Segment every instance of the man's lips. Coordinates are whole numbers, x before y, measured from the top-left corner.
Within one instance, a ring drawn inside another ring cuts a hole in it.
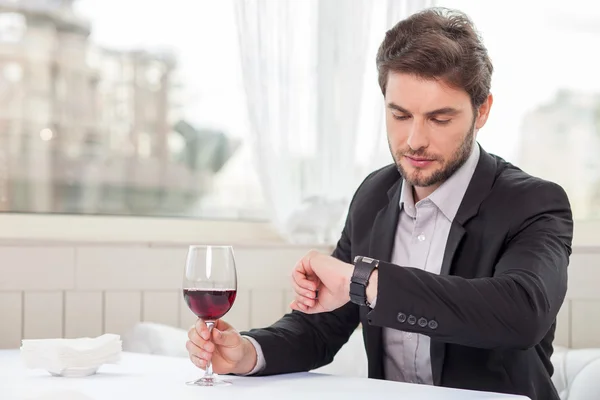
[[[430,159],[421,157],[411,156],[405,155],[405,157],[413,167],[423,168],[426,167],[435,161],[434,159]]]

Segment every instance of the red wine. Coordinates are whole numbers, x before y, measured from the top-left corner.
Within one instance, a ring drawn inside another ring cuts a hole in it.
[[[190,309],[195,315],[204,320],[216,320],[224,316],[231,309],[236,297],[236,290],[222,289],[184,289],[184,297],[187,304]]]

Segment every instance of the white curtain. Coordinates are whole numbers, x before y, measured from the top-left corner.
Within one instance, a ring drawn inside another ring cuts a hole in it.
[[[387,140],[385,122],[385,107],[378,81],[378,72],[375,66],[375,59],[378,48],[385,35],[385,32],[394,26],[401,20],[421,10],[438,5],[436,0],[381,0],[377,2],[378,6],[374,20],[374,34],[369,50],[373,68],[368,69],[366,73],[366,84],[364,92],[364,110],[362,129],[376,134],[362,137],[363,142],[362,147],[367,149],[368,158],[362,163],[364,175],[392,162]]]
[[[338,238],[345,211],[356,186],[364,176],[365,164],[370,166],[369,155],[377,151],[376,138],[381,133],[381,119],[373,116],[381,109],[381,96],[365,96],[365,88],[377,88],[377,78],[370,81],[375,62],[373,47],[374,38],[380,42],[388,26],[415,10],[414,3],[431,3],[411,0],[302,0],[237,0],[235,4],[244,85],[258,170],[273,224],[291,241],[331,243]]]

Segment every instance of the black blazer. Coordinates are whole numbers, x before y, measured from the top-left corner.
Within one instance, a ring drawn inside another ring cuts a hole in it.
[[[560,186],[531,176],[498,157],[489,154],[482,150],[478,164],[450,230],[440,274],[436,275],[422,270],[389,264],[399,213],[399,199],[402,179],[393,164],[371,174],[361,185],[353,197],[345,227],[332,255],[348,263],[357,255],[369,256],[380,260],[377,304],[374,310],[349,303],[332,312],[314,315],[292,312],[269,327],[244,333],[256,339],[261,346],[267,366],[261,375],[306,371],[328,364],[358,325],[362,323],[370,378],[384,379],[382,336],[383,327],[424,334],[431,337],[431,359],[434,385],[525,395],[534,400],[559,400],[551,379],[553,369],[550,359],[553,349],[556,316],[563,302],[567,287],[567,268],[571,251],[573,224],[568,198]]]

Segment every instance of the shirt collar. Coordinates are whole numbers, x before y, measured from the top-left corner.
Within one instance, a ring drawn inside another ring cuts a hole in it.
[[[423,199],[415,205],[418,206],[427,199],[436,205],[442,212],[448,220],[453,221],[457,213],[463,198],[479,161],[480,153],[479,145],[476,142],[468,159],[455,173],[430,195],[425,199]],[[400,208],[405,210],[411,217],[415,217],[414,212],[415,204],[414,202],[412,186],[403,180],[401,191],[400,202]]]

